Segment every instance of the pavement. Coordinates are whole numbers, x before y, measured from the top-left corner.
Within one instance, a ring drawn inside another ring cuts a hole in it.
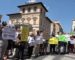
[[[35,58],[25,59],[26,60],[75,60],[75,54],[66,54],[64,55],[46,55]],[[13,59],[7,59],[10,60],[15,60]]]
[[[75,54],[68,54],[64,55],[51,55],[41,56],[35,59],[31,58],[33,59],[25,59],[28,60],[75,60]]]

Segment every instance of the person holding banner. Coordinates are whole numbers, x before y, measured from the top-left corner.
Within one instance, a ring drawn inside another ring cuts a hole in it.
[[[18,54],[18,60],[20,59],[24,60],[25,56],[24,52],[25,53],[28,53],[23,50],[28,49],[28,41],[27,40],[29,32],[29,28],[26,26],[22,26],[22,28],[21,32],[18,36],[18,51],[19,49]]]
[[[0,24],[0,60],[2,60],[3,56],[2,50],[3,52],[3,47],[4,43],[3,45],[2,33],[2,28]]]
[[[5,55],[6,49],[7,51],[8,41],[4,39],[3,39],[2,35],[3,33],[4,27],[7,27],[5,26],[2,28],[1,26],[0,29],[1,27],[0,32],[0,60],[3,60],[5,56],[7,59],[7,56]]]
[[[14,26],[7,26],[3,28],[2,31],[2,37],[4,41],[5,46],[7,49],[6,55],[9,57],[10,53],[12,53],[14,46],[15,34],[16,31]]]

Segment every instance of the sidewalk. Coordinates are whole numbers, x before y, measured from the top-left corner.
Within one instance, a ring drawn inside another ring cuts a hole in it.
[[[65,55],[51,55],[41,56],[37,58],[33,59],[34,58],[30,59],[24,59],[27,60],[75,60],[75,54],[67,54]],[[7,60],[11,60],[13,59],[9,59]]]
[[[64,55],[54,55],[42,56],[35,59],[25,59],[28,60],[75,60],[75,54],[68,54]]]

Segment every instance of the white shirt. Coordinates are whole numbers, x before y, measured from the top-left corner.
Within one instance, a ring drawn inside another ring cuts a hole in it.
[[[35,44],[35,42],[34,37],[28,36],[28,42],[30,46],[34,46]]]
[[[70,41],[71,44],[75,44],[75,39],[73,40]]]
[[[36,36],[36,44],[42,44],[43,42],[43,37],[41,36]]]
[[[20,32],[16,32],[15,36],[15,40],[13,41],[17,41],[17,40],[19,33]]]
[[[60,35],[55,35],[57,37]]]
[[[64,36],[67,38],[66,41],[70,41],[71,39],[70,40],[70,36],[71,35],[67,34]]]

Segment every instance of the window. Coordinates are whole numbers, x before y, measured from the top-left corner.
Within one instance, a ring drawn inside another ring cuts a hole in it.
[[[21,19],[23,24],[25,22],[25,18],[24,18]]]
[[[28,11],[29,13],[31,9],[31,8],[29,6]]]
[[[31,18],[29,16],[27,19],[28,23],[30,23]]]
[[[33,24],[36,25],[36,23],[37,17],[34,17],[33,20]]]
[[[35,19],[33,24],[36,25],[36,21]]]
[[[34,7],[34,11],[38,10],[37,9],[37,7]]]
[[[11,22],[14,23],[14,19],[12,19]]]
[[[16,20],[16,24],[20,23],[18,22],[20,21]]]
[[[41,7],[41,12],[42,14],[43,10]]]
[[[22,20],[19,20],[19,24],[22,24]]]
[[[25,8],[23,8],[22,10],[23,14],[25,12]]]
[[[74,27],[74,33],[75,31],[75,25]]]

